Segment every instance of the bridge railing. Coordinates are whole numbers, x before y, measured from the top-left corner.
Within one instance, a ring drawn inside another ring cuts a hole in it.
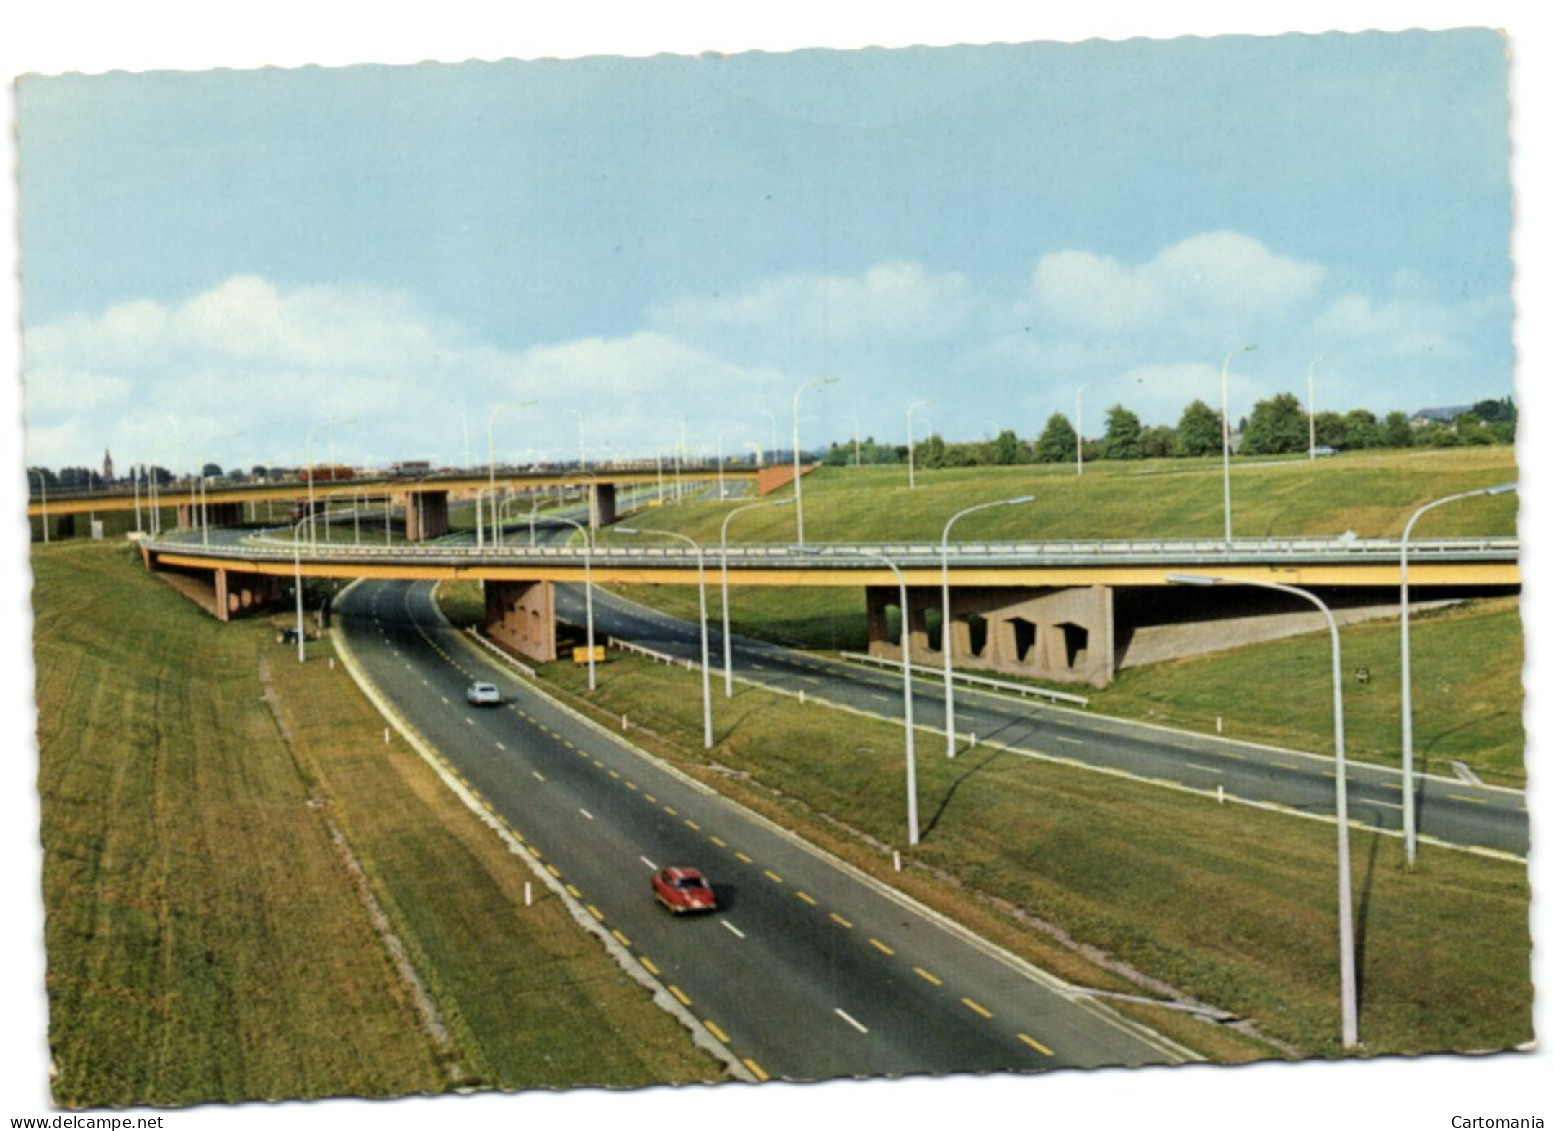
[[[961,566],[975,565],[1256,563],[1302,561],[1343,562],[1398,561],[1402,546],[1397,539],[1303,538],[1236,539],[1229,545],[1221,540],[1079,540],[1028,542],[984,540],[952,543],[944,555]],[[378,561],[558,563],[581,564],[588,555],[595,564],[672,563],[695,564],[696,552],[682,544],[602,545],[587,553],[581,545],[529,544],[521,539],[497,547],[448,542],[392,545],[340,542],[302,543],[301,556],[307,559]],[[938,543],[888,542],[884,543],[817,543],[801,547],[784,544],[744,544],[728,546],[727,559],[731,568],[873,568],[882,556],[896,564],[921,568],[939,565],[943,554]],[[250,535],[236,542],[203,542],[197,532],[151,541],[152,550],[197,550],[207,556],[237,559],[296,558],[299,548],[287,531]],[[1410,540],[1410,560],[1508,560],[1517,558],[1520,544],[1515,537]],[[711,567],[722,563],[720,548],[711,544],[702,548],[703,560]]]

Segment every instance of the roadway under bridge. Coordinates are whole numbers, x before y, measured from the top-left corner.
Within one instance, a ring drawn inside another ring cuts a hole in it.
[[[315,579],[471,580],[483,583],[489,638],[527,661],[548,662],[558,657],[556,584],[588,584],[827,587],[860,590],[867,614],[869,652],[885,658],[899,659],[904,587],[909,645],[914,663],[940,663],[948,646],[955,667],[1104,687],[1124,668],[1320,629],[1323,615],[1302,599],[1256,587],[1262,582],[1298,586],[1321,597],[1341,622],[1398,614],[1403,548],[1397,540],[1249,539],[1226,543],[1212,541],[956,543],[943,556],[940,545],[753,545],[728,547],[511,545],[357,545],[227,531],[214,542],[185,538],[141,541],[147,568],[178,573],[219,619],[285,607],[289,586]],[[1486,538],[1410,542],[1408,566],[1412,605],[1518,592],[1520,584],[1516,539]],[[1205,575],[1245,583],[1202,588],[1172,584],[1177,574]]]

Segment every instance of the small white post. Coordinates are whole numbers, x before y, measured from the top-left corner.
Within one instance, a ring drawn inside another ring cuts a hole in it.
[[[384,736],[384,743],[389,744],[391,740],[391,732],[389,727],[385,727],[383,732]]]
[[[1216,728],[1217,734],[1223,733],[1223,717],[1217,715],[1216,720]]]
[[[893,859],[895,871],[901,872],[901,858],[899,850],[893,850]]]
[[[524,886],[524,898],[525,906],[528,907],[532,905],[532,887],[531,882],[526,880]]]
[[[1223,785],[1217,785],[1217,799],[1219,804],[1224,805],[1224,789]]]

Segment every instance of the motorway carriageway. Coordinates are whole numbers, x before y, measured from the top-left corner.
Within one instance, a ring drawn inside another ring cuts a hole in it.
[[[1280,749],[1123,720],[957,686],[956,723],[961,754],[971,734],[978,743],[1169,787],[1331,821],[1335,810],[1335,763],[1332,757]],[[899,721],[904,717],[901,671],[872,669],[733,635],[731,643],[737,680]],[[1530,844],[1526,801],[1523,792],[1417,773],[1416,812],[1420,843],[1466,848],[1498,856],[1525,858]],[[596,587],[594,605],[596,641],[615,637],[682,660],[700,662],[699,626],[642,607]],[[1354,760],[1347,759],[1348,808],[1351,822],[1395,832],[1402,829],[1402,772]],[[918,757],[945,756],[943,679],[915,671],[913,683]],[[716,618],[709,616],[709,654],[713,666],[715,735],[719,703],[723,700],[722,636]],[[575,626],[585,624],[581,586],[557,586],[557,612]]]
[[[339,628],[355,666],[529,854],[529,859],[582,914],[630,972],[651,979],[739,1078],[801,1080],[1167,1063],[1194,1058],[1191,1053],[816,850],[578,716],[504,670],[436,612],[430,583],[358,582],[335,604]],[[721,899],[718,912],[692,919],[675,919],[654,901],[648,880],[657,867],[695,865],[706,873]],[[505,696],[500,709],[468,706],[464,689],[476,678],[496,681]]]

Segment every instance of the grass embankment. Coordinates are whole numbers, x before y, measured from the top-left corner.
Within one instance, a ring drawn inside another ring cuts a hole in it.
[[[1067,978],[1108,990],[1151,993],[1032,925],[1039,920],[1195,997],[1253,1021],[1259,1031],[1308,1055],[1339,1054],[1333,828],[976,747],[952,761],[925,753],[917,760],[923,843],[906,850],[901,728],[741,686],[732,700],[715,700],[716,748],[701,750],[701,704],[694,673],[620,656],[599,670],[599,690],[588,695],[583,672],[564,662],[547,666],[544,678],[612,722],[629,715],[634,740],[648,743],[678,765],[869,869],[887,874],[887,848],[899,846],[914,865],[894,882]],[[1369,1054],[1507,1048],[1532,1036],[1528,883],[1524,866],[1427,847],[1416,871],[1406,872],[1398,840],[1357,830],[1352,833],[1363,1040]],[[1236,1061],[1271,1055],[1272,1047],[1156,1007],[1140,1007],[1136,1015],[1217,1059]]]
[[[47,972],[56,1101],[72,1106],[435,1092],[458,1086],[634,1085],[715,1078],[719,1071],[577,927],[551,896],[523,907],[524,868],[397,738],[385,745],[381,721],[320,644],[301,666],[262,620],[221,626],[141,570],[123,549],[76,543],[34,550],[33,565]],[[416,995],[390,958],[351,869],[353,858],[411,960],[448,1035],[439,1039],[418,1012]]]

